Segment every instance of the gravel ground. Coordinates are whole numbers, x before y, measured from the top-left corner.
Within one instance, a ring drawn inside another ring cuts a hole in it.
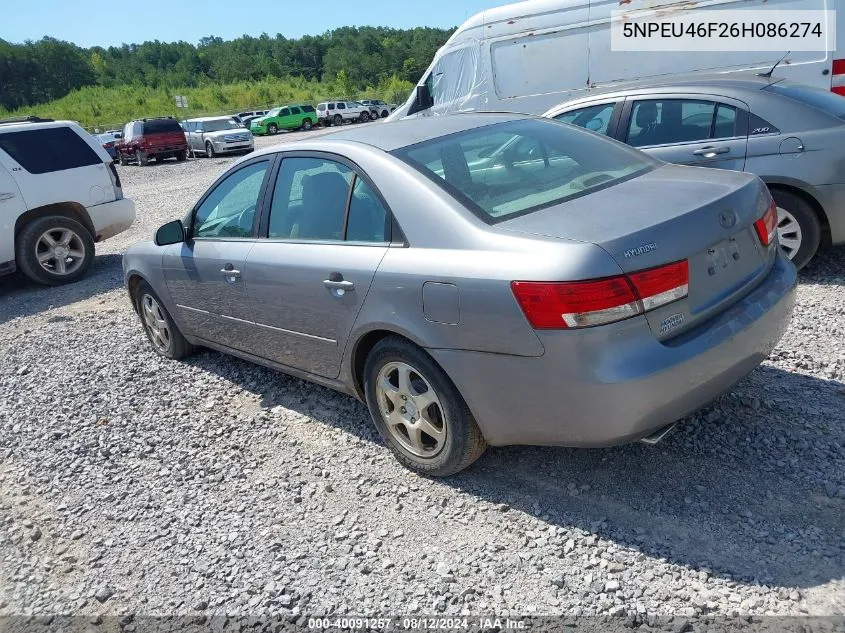
[[[659,445],[590,450],[512,447],[490,450],[472,469],[446,481],[431,481],[401,469],[379,440],[364,407],[351,398],[214,352],[202,352],[185,362],[164,361],[151,351],[121,286],[120,252],[165,221],[182,215],[231,158],[120,168],[126,194],[137,202],[138,218],[132,230],[98,246],[97,264],[86,281],[48,290],[14,277],[0,279],[0,604],[0,615],[67,613],[91,615],[136,614],[499,614],[626,615],[640,620],[650,615],[843,614],[845,599],[845,249],[825,251],[803,274],[793,324],[770,359],[728,394],[688,419]]]

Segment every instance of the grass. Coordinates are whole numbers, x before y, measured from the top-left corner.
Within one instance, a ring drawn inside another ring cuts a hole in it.
[[[404,102],[413,87],[411,83],[393,77],[375,86],[350,94],[350,87],[339,88],[337,82],[317,82],[295,77],[282,79],[269,77],[263,80],[222,85],[206,84],[197,87],[153,88],[146,86],[122,86],[110,88],[92,86],[75,91],[60,99],[49,103],[25,107],[11,113],[0,108],[0,118],[11,116],[33,115],[49,118],[76,121],[86,128],[110,129],[119,128],[128,121],[140,118],[169,115],[181,119],[197,116],[233,113],[240,110],[263,109],[283,104],[303,102],[315,104],[320,101],[335,98],[344,99],[377,98],[396,104]],[[175,107],[175,95],[183,95],[187,97],[189,107],[185,109]]]

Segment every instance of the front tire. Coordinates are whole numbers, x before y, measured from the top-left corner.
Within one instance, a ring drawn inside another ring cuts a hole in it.
[[[274,135],[278,133],[278,126],[275,124],[270,124],[267,129],[268,129],[268,133],[271,135]]]
[[[119,154],[118,158],[120,166],[125,166],[127,165],[127,161],[126,157],[122,154]]]
[[[778,225],[777,229],[780,248],[798,269],[804,268],[815,255],[819,247],[821,239],[821,224],[818,217],[810,204],[800,196],[788,191],[776,189],[770,191],[777,205]]]
[[[194,348],[183,336],[156,294],[147,282],[143,281],[138,284],[135,299],[135,306],[148,340],[156,353],[164,357],[175,360],[180,360],[193,352]]]
[[[467,468],[481,456],[486,448],[486,443],[466,403],[450,379],[426,352],[402,338],[391,336],[380,341],[367,356],[364,372],[364,386],[367,405],[378,431],[399,462],[412,470],[432,476],[448,476]]]
[[[205,146],[206,150],[206,155],[210,158],[214,158],[216,157],[216,153],[214,149],[213,145],[210,141],[208,142],[207,142]]]
[[[78,221],[62,216],[48,216],[37,219],[25,226],[18,236],[16,244],[16,259],[17,265],[23,274],[37,283],[48,285],[60,285],[74,282],[83,276],[92,265],[95,253],[94,241],[88,230]]]

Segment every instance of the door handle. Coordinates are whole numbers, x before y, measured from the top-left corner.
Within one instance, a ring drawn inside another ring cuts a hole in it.
[[[241,272],[234,268],[233,264],[226,264],[220,271],[224,276],[232,278],[231,280],[234,281],[235,278],[239,278],[241,276]]]
[[[16,196],[14,195],[16,194],[9,192],[5,193],[0,193],[0,201],[4,201],[12,199]]]
[[[333,289],[343,290],[345,291],[354,289],[354,283],[349,281],[341,280],[332,280],[328,279],[323,281],[323,283],[326,288]]]
[[[711,157],[720,154],[724,154],[729,152],[730,148],[726,146],[716,147],[708,146],[695,150],[692,154],[699,156]]]

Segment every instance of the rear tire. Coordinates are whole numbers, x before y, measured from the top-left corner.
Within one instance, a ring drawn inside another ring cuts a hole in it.
[[[93,262],[95,254],[94,240],[86,227],[76,220],[62,216],[48,216],[36,219],[25,226],[20,232],[16,241],[16,258],[17,266],[24,275],[37,283],[55,286],[74,282],[86,274]]]
[[[118,158],[120,166],[125,166],[127,165],[127,161],[126,157],[122,154],[119,154]]]
[[[338,114],[334,115],[334,116],[332,121],[333,125],[341,126],[343,123],[343,119],[341,115]]]
[[[389,113],[387,109],[386,109],[381,112],[381,118],[385,118],[389,116]]]
[[[138,285],[133,299],[145,333],[154,351],[164,357],[175,360],[179,360],[193,353],[194,348],[185,338],[150,285],[145,281],[141,281]]]
[[[390,336],[377,343],[367,358],[364,370],[364,390],[369,411],[380,434],[399,462],[413,470],[430,476],[448,476],[467,468],[483,454],[487,445],[466,403],[447,375],[427,353],[405,339]],[[407,381],[401,378],[403,371]]]
[[[311,120],[309,119],[305,119],[302,124],[302,126],[301,126],[304,131],[308,131],[312,129],[313,125]]]
[[[363,122],[367,122],[370,120],[370,116],[369,112],[362,112],[360,115],[360,121]]]
[[[772,189],[771,193],[778,208],[778,239],[781,249],[797,268],[801,269],[809,263],[816,253],[819,247],[821,239],[821,224],[818,217],[810,204],[800,196],[791,192],[777,189]]]
[[[176,158],[178,162],[184,162],[187,158],[187,154],[188,154],[187,150],[184,150],[178,153],[177,152]]]
[[[150,157],[143,152],[136,152],[139,166],[147,166],[149,163]]]

